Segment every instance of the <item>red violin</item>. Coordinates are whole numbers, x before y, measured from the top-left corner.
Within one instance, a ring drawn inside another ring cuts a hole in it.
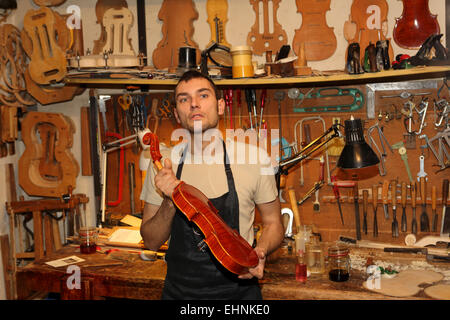
[[[259,259],[256,253],[246,240],[241,237],[235,230],[231,229],[219,215],[217,210],[208,199],[201,191],[194,187],[181,181],[175,189],[172,195],[172,199],[174,203],[187,218],[194,223],[203,233],[205,242],[216,259],[228,270],[236,274],[243,274],[247,272],[249,268],[255,267],[258,263]],[[154,163],[159,171],[163,168],[160,162],[162,157],[159,150],[159,142],[157,136],[150,132],[150,152]]]
[[[436,16],[431,14],[428,5],[429,0],[409,0],[407,1],[403,0],[403,12],[401,17],[396,19],[396,25],[394,26],[393,35],[395,42],[401,47],[409,49],[414,49],[419,48],[428,37],[433,34],[440,34],[440,28]]]

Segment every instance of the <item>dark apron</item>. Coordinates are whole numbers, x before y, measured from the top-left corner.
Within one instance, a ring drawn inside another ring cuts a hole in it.
[[[207,246],[202,250],[197,246],[204,237],[195,224],[189,221],[177,207],[173,222],[169,247],[166,255],[167,267],[167,273],[161,299],[190,299],[194,300],[203,299],[262,299],[260,287],[256,278],[246,280],[240,279],[234,274],[224,268],[216,259]],[[209,199],[218,211],[220,216],[232,229],[239,230],[239,204],[233,177],[225,148],[225,143],[223,143],[225,169],[228,186],[228,192],[217,198]],[[177,170],[176,177],[180,180],[186,149]]]

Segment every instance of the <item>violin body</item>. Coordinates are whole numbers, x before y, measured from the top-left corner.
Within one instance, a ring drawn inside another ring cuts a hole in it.
[[[249,268],[255,267],[258,263],[259,259],[256,253],[246,240],[241,237],[235,230],[231,229],[219,215],[217,210],[208,199],[201,191],[194,187],[181,181],[175,189],[172,195],[172,199],[174,203],[185,216],[188,220],[193,222],[202,232],[204,237],[204,241],[208,246],[211,252],[218,261],[229,271],[236,274],[243,274],[247,272]],[[150,153],[155,164],[159,171],[162,167],[160,161],[162,157],[159,151],[159,145],[158,138],[152,132],[150,135]]]
[[[181,182],[175,189],[172,197],[175,204],[185,215],[190,221],[194,222],[204,235],[204,240],[217,260],[230,271],[236,274],[242,274],[247,272],[248,268],[257,266],[259,260],[256,254],[246,240],[245,240],[234,230],[229,227],[218,214],[218,212],[212,205],[205,195],[194,187],[183,182]]]
[[[396,23],[394,27],[393,34],[394,41],[402,48],[413,49],[419,48],[428,37],[433,34],[440,34],[440,28],[437,19],[437,15],[431,15],[428,4],[429,0],[411,0],[407,1],[403,0],[403,10],[401,18],[396,18]]]
[[[326,13],[330,8],[330,0],[323,1],[323,0],[306,1],[296,0],[297,12],[302,13],[302,24],[300,29],[295,30],[295,33],[292,46],[295,53],[299,56],[301,43],[304,43],[305,49],[304,49],[306,61],[313,61],[324,60],[332,56],[336,49],[337,45],[337,40],[333,29],[327,25],[326,18]]]
[[[200,51],[198,45],[193,39],[194,29],[193,22],[198,19],[198,13],[192,0],[188,1],[170,0],[164,0],[158,15],[159,20],[163,21],[162,29],[163,39],[157,44],[157,48],[153,51],[152,58],[155,68],[160,69],[168,68],[169,70],[176,69],[178,64],[180,47],[191,47],[196,49],[196,62],[200,62]]]

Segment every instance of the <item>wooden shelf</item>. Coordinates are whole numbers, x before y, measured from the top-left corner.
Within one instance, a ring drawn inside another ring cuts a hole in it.
[[[292,77],[276,78],[270,77],[235,79],[225,79],[215,80],[216,85],[224,87],[241,86],[274,87],[300,87],[323,86],[335,83],[340,85],[357,84],[361,84],[377,82],[398,81],[406,81],[419,79],[438,78],[447,76],[450,72],[450,66],[430,66],[428,67],[416,67],[411,69],[401,70],[390,70],[373,73],[366,73],[358,75],[352,75],[337,71],[335,73],[327,72],[327,75],[322,75],[306,77]],[[85,85],[93,87],[132,86],[146,86],[158,88],[172,88],[177,84],[177,79],[155,79],[133,78],[122,79],[102,78],[93,78],[71,77],[65,77],[65,83],[70,84]]]

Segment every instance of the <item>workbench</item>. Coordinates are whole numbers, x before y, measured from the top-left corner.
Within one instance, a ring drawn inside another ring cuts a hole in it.
[[[130,253],[125,251],[107,254],[97,252],[89,255],[79,253],[79,248],[72,246],[65,246],[53,255],[37,262],[29,264],[17,272],[18,298],[23,299],[28,297],[34,292],[40,291],[61,293],[61,299],[102,299],[106,297],[116,298],[154,300],[160,299],[166,273],[166,265],[164,260],[144,261],[140,258],[138,253]],[[286,248],[282,248],[266,262],[265,277],[260,280],[264,300],[391,300],[396,298],[389,297],[364,289],[361,284],[368,278],[366,273],[352,269],[350,281],[339,283],[328,280],[327,274],[310,276],[306,283],[300,283],[295,280],[295,258]],[[46,261],[67,257],[73,254],[86,260],[79,264],[81,279],[81,290],[68,290],[67,285],[68,278],[73,276],[73,271],[67,273],[67,267],[55,268],[45,264]],[[352,252],[360,251],[362,256],[371,256],[375,258],[394,257],[397,262],[401,260],[407,265],[411,260],[411,254],[393,254],[381,252],[375,253],[371,250],[359,248],[352,248]],[[407,300],[428,299],[422,292]],[[448,264],[441,264],[442,270],[448,270]],[[117,263],[122,261],[121,265],[108,265],[108,263]]]

